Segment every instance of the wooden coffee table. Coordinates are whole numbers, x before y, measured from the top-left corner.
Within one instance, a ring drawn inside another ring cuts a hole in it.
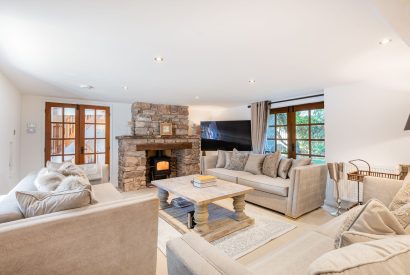
[[[194,231],[198,233],[209,241],[213,241],[250,225],[254,223],[254,219],[247,216],[244,211],[245,207],[245,194],[251,192],[253,188],[218,179],[216,186],[204,188],[197,188],[192,185],[191,181],[195,175],[186,176],[154,181],[150,183],[158,187],[158,194],[160,202],[160,215],[167,220],[168,215],[164,214],[165,209],[172,207],[168,202],[169,192],[177,197],[181,197],[193,203],[195,212],[194,216],[196,224]],[[225,209],[228,214],[218,219],[212,221],[208,220],[209,216],[208,207],[210,203],[227,198],[233,198],[233,207],[234,211],[229,211]]]

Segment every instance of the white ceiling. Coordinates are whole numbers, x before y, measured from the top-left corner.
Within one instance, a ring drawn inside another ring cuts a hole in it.
[[[52,96],[123,102],[143,101],[192,105],[212,105],[231,106],[269,99],[273,100],[315,93],[328,87],[390,73],[396,70],[410,72],[410,49],[391,29],[370,0],[252,0],[176,0],[172,1],[160,0],[39,0],[33,1],[11,0],[0,0],[0,70],[8,77],[25,93]],[[377,43],[385,37],[393,38],[393,43],[382,46]],[[163,56],[166,61],[159,65],[152,59],[156,56]],[[88,90],[79,88],[80,84],[92,85],[96,89]],[[255,79],[255,84],[249,84],[248,79]],[[124,84],[129,87],[126,92],[123,88]]]

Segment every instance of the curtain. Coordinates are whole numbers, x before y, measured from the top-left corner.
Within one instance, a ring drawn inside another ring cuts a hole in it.
[[[270,107],[270,103],[267,101],[263,101],[261,102],[251,103],[251,132],[253,151],[255,153],[264,153],[266,139],[267,123]]]

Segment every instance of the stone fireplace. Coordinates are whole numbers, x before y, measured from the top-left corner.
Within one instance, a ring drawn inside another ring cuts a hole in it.
[[[119,178],[118,180],[119,188],[124,191],[131,191],[146,188],[148,182],[152,179],[151,170],[153,165],[152,160],[155,156],[161,156],[164,160],[169,159],[169,177],[181,176],[200,173],[200,138],[196,135],[188,135],[188,106],[183,106],[154,104],[137,102],[132,105],[132,116],[133,122],[132,135],[116,137],[119,143]],[[169,136],[160,136],[160,124],[164,122],[172,124],[173,134]]]

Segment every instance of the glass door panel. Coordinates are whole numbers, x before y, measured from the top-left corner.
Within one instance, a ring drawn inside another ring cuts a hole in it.
[[[45,157],[45,161],[50,161],[61,163],[67,161],[71,161],[77,164],[90,163],[94,163],[109,164],[109,159],[110,149],[109,145],[110,141],[110,124],[109,107],[99,106],[92,106],[46,102],[46,120]]]

